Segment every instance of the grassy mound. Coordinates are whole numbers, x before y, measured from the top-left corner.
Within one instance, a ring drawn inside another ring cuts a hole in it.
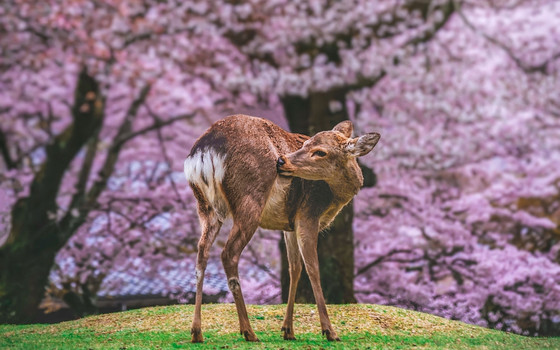
[[[332,322],[342,342],[328,342],[322,337],[315,305],[296,305],[294,324],[297,341],[284,341],[280,332],[285,305],[248,306],[251,323],[261,343],[246,343],[238,331],[238,324],[235,306],[230,304],[203,305],[202,322],[205,344],[190,344],[190,328],[193,312],[193,305],[183,305],[148,308],[117,313],[94,316],[53,325],[0,325],[0,348],[19,349],[167,349],[179,348],[210,349],[248,348],[255,349],[295,349],[299,348],[372,349],[444,348],[463,349],[480,348],[489,349],[560,349],[560,338],[531,338],[483,328],[422,313],[392,307],[373,305],[332,305],[328,307]]]

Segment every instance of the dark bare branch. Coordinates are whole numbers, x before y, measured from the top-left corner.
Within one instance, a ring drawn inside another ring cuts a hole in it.
[[[83,203],[86,186],[88,181],[95,156],[97,152],[98,139],[99,133],[101,128],[98,128],[88,142],[87,149],[78,178],[76,185],[76,190],[73,196],[66,214],[62,220],[60,226],[68,229],[69,223],[73,221],[72,218],[76,219],[80,217],[84,218],[87,214],[85,208],[80,208]],[[82,220],[77,220],[74,224],[78,224]]]
[[[6,165],[7,169],[13,169],[17,166],[16,162],[12,159],[10,152],[7,139],[5,134],[3,130],[1,128],[0,130],[0,151],[2,155],[2,157]]]
[[[59,234],[64,235],[63,240],[68,238],[74,232],[77,227],[83,223],[89,212],[94,206],[99,196],[105,187],[109,177],[113,172],[121,147],[111,147],[108,153],[102,168],[99,173],[99,178],[91,187],[86,196],[86,185],[89,178],[93,161],[95,157],[97,146],[97,136],[100,130],[101,124],[89,141],[88,150],[77,183],[76,191],[66,214],[59,224],[62,228]],[[117,135],[121,135],[127,133],[130,129],[133,121],[137,114],[138,110],[145,100],[150,90],[150,85],[146,85],[140,92],[139,96],[132,102],[120,127]]]
[[[104,99],[100,96],[98,83],[84,69],[79,75],[75,93],[75,100],[73,110],[73,121],[64,131],[59,134],[45,147],[46,155],[45,160],[31,182],[29,196],[19,199],[13,207],[12,212],[12,227],[8,241],[10,242],[19,236],[21,240],[40,240],[51,239],[50,248],[63,245],[66,241],[56,233],[54,220],[50,216],[57,211],[56,198],[58,194],[61,182],[72,161],[95,130],[102,125],[104,117]]]
[[[356,275],[359,275],[366,272],[371,268],[387,260],[392,256],[397,254],[401,254],[412,253],[412,251],[411,250],[401,249],[394,249],[384,255],[379,257],[373,261],[358,269]]]
[[[86,199],[87,207],[93,207],[99,196],[105,187],[109,177],[113,172],[116,163],[121,149],[126,141],[130,140],[132,138],[129,138],[124,142],[120,141],[123,136],[129,133],[132,127],[132,124],[138,113],[140,106],[144,103],[151,88],[150,84],[143,87],[138,96],[131,104],[121,125],[120,126],[113,144],[109,149],[104,163],[99,173],[99,178],[92,186],[88,192]]]
[[[154,121],[154,123],[146,127],[133,132],[131,132],[124,134],[120,137],[118,137],[116,141],[111,147],[121,147],[125,143],[134,138],[138,136],[172,124],[178,121],[183,120],[188,120],[193,118],[197,113],[196,111],[192,113],[179,115],[174,117],[172,117],[166,120],[160,120]]]
[[[503,50],[510,58],[516,65],[521,70],[528,74],[532,74],[536,73],[547,74],[548,72],[548,65],[556,60],[560,59],[560,51],[552,55],[547,59],[538,64],[531,65],[525,62],[515,54],[513,50],[504,43],[496,38],[487,34],[475,27],[475,26],[466,16],[459,8],[458,13],[460,17],[467,26],[474,32],[486,39],[487,41]]]
[[[423,31],[416,37],[412,38],[402,45],[402,49],[407,49],[410,47],[415,47],[420,44],[425,43],[433,39],[438,32],[449,20],[456,10],[456,6],[453,1],[448,1],[436,9],[442,12],[442,18],[438,21],[434,23],[434,27]],[[360,76],[355,83],[345,87],[347,91],[358,90],[363,88],[375,86],[379,81],[385,77],[387,73],[385,69],[381,69],[378,73],[372,76]],[[401,56],[396,55],[391,58],[392,65],[396,66],[400,64]],[[428,4],[427,2],[423,2],[424,4]]]
[[[171,184],[171,186],[175,194],[177,201],[181,204],[183,209],[186,209],[186,204],[183,200],[181,195],[180,195],[175,182],[171,175],[172,169],[172,163],[167,151],[161,130],[161,128],[158,128],[157,131],[158,140],[162,154],[167,165],[168,165],[167,176]],[[149,113],[152,117],[155,122],[161,122],[161,118],[154,113],[148,106],[146,106]]]

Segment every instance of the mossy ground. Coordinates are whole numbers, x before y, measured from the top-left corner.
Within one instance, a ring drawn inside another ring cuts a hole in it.
[[[531,338],[478,327],[422,313],[391,307],[375,305],[330,305],[329,310],[332,322],[342,342],[327,342],[321,334],[315,305],[296,305],[294,324],[297,341],[284,341],[280,332],[285,305],[249,306],[248,310],[253,327],[261,343],[247,343],[239,333],[235,306],[230,304],[203,305],[203,330],[205,344],[190,344],[190,327],[193,311],[192,305],[156,307],[88,317],[79,320],[50,325],[0,325],[0,348],[17,349],[165,349],[182,348],[205,349],[320,349],[407,349],[411,348],[438,349],[560,349],[560,338]]]

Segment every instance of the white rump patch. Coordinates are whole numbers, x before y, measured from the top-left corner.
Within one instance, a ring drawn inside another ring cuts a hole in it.
[[[204,179],[209,183],[213,180],[219,183],[223,180],[225,169],[225,156],[217,154],[214,150],[197,151],[194,155],[187,157],[184,163],[184,171],[187,181],[194,183],[198,185],[205,182]]]
[[[218,215],[222,218],[226,216],[227,207],[218,188],[222,182],[225,172],[225,155],[221,155],[210,149],[196,152],[194,155],[187,157],[184,163],[184,171],[187,181],[194,184],[202,190],[210,204],[214,207]]]

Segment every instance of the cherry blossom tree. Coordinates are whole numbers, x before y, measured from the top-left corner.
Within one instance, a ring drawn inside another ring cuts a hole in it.
[[[189,227],[193,215],[185,215],[188,205],[175,172],[194,137],[203,130],[190,124],[200,117],[204,121],[228,94],[203,77],[204,67],[227,69],[236,64],[235,55],[227,51],[227,61],[220,56],[223,48],[203,23],[190,20],[190,13],[197,11],[196,4],[142,2],[52,1],[34,4],[10,0],[1,5],[0,44],[3,59],[0,77],[1,147],[4,168],[0,189],[4,209],[1,229],[6,237],[0,252],[0,314],[3,321],[20,322],[32,319],[43,296],[48,275],[57,253],[74,234],[103,231],[102,254],[111,255],[111,240],[122,239],[129,242],[141,234],[162,230],[163,221],[176,227]]]
[[[560,223],[560,172],[556,165],[560,156],[560,117],[556,95],[559,85],[560,52],[555,21],[560,9],[557,2],[465,2],[445,28],[416,55],[391,73],[374,88],[354,93],[350,99],[361,128],[380,127],[385,138],[374,162],[379,178],[378,188],[365,190],[358,199],[356,226],[357,248],[357,267],[356,287],[359,301],[398,305],[490,327],[527,334],[557,335],[560,330],[558,230]]]

